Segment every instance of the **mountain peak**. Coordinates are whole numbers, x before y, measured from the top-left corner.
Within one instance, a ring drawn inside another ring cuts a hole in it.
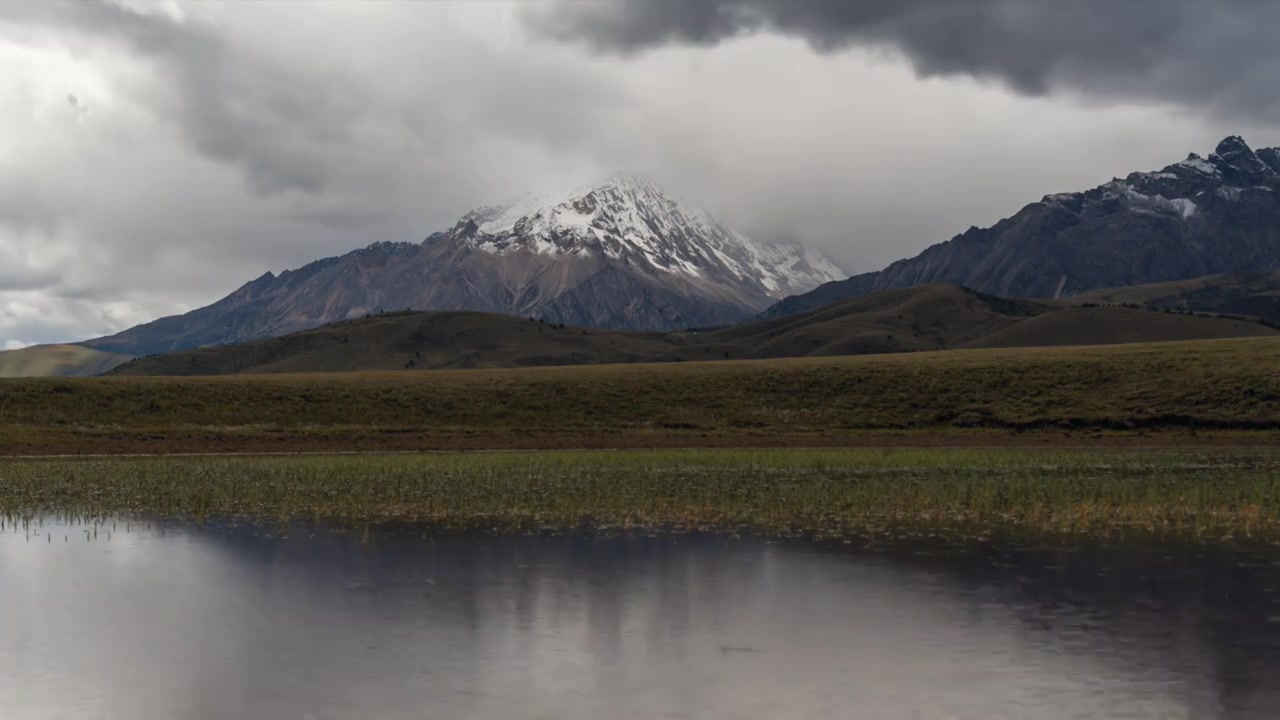
[[[1241,136],[1228,136],[1219,143],[1214,152],[1225,159],[1230,159],[1234,156],[1242,154],[1247,154],[1252,155],[1253,151]]]
[[[752,288],[751,292],[773,297],[843,277],[843,272],[828,260],[797,247],[757,242],[730,228],[704,210],[673,199],[654,179],[636,172],[616,172],[595,182],[553,192],[530,193],[509,204],[480,207],[467,214],[451,233],[455,239],[481,251],[497,255],[522,252],[551,257],[573,257],[585,262],[617,263],[656,277],[674,277],[693,282],[718,281]]]
[[[560,186],[524,194],[509,202],[479,207],[464,216],[462,222],[473,221],[480,233],[499,235],[513,232],[521,220],[558,215],[557,210],[577,209],[578,214],[589,214],[588,205],[581,202],[592,194],[612,190],[643,195],[653,199],[668,199],[664,189],[651,178],[637,172],[617,171],[612,174],[587,183]]]
[[[384,253],[388,254],[405,251],[413,251],[418,248],[418,244],[400,241],[376,241],[363,248],[363,252],[370,254]]]
[[[1256,151],[1256,155],[1272,170],[1280,175],[1280,148],[1267,148]]]
[[[622,170],[618,170],[593,184],[592,187],[596,188],[605,187],[611,185],[632,188],[650,188],[659,192],[665,192],[661,186],[651,177],[641,172]]]
[[[1231,136],[1224,139],[1215,150],[1215,154],[1225,166],[1222,170],[1231,172],[1237,182],[1247,184],[1266,181],[1275,172],[1240,136]]]

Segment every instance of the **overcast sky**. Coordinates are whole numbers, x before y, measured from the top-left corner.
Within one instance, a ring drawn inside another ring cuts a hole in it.
[[[0,2],[0,348],[92,337],[209,303],[269,269],[276,272],[382,240],[414,241],[452,225],[466,210],[532,190],[627,170],[644,172],[760,240],[798,240],[825,251],[850,271],[873,270],[976,225],[987,226],[1048,193],[1084,189],[1132,171],[1159,168],[1194,151],[1206,155],[1224,135],[1241,134],[1255,147],[1280,145],[1280,9],[1263,2],[1152,0],[633,0],[629,2],[208,2]]]

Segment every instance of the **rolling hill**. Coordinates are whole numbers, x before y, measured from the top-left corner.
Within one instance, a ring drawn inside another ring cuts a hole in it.
[[[1070,308],[1059,312],[1045,313],[1002,329],[968,343],[965,347],[1023,347],[1061,345],[1103,345],[1123,343],[1144,343],[1183,340],[1199,340],[1276,335],[1280,332],[1253,321],[1200,315],[1184,315],[1112,306]]]
[[[50,344],[0,352],[0,377],[59,376],[78,376],[97,375],[132,359],[132,356],[101,351],[76,345],[64,344]]]
[[[1046,302],[998,298],[951,285],[927,285],[857,297],[808,313],[713,330],[641,333],[578,328],[523,318],[472,312],[394,313],[337,323],[284,336],[136,359],[110,371],[116,375],[205,375],[515,367],[877,354],[975,347],[1016,347],[1105,344],[1280,335],[1280,331],[1249,321],[1166,313],[1116,306],[1068,308]]]
[[[1189,280],[1105,289],[1085,294],[1073,299],[1075,303],[1132,304],[1192,311],[1256,317],[1275,323],[1280,323],[1280,271],[1268,273],[1255,272],[1218,274]]]

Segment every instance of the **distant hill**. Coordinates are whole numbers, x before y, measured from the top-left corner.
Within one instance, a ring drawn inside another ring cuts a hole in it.
[[[965,346],[989,334],[1017,324],[1030,317],[1060,309],[1046,303],[998,298],[950,285],[930,285],[889,291],[850,299],[807,313],[737,326],[706,334],[702,341],[734,348],[734,357],[766,358],[773,357],[842,355],[947,349]]]
[[[1026,347],[1060,345],[1100,345],[1124,343],[1141,343],[1280,335],[1280,331],[1252,321],[1226,318],[1174,314],[1116,306],[1069,308],[1063,311],[1047,313],[1016,324],[970,342],[966,347]]]
[[[1122,304],[1135,304],[1153,307],[1255,317],[1280,324],[1280,272],[1265,273],[1234,273],[1213,275],[1189,280],[1105,289],[1087,293],[1072,300],[1077,303]]]
[[[949,285],[931,285],[883,292],[851,299],[808,313],[713,330],[648,333],[585,329],[508,316],[468,312],[388,314],[342,322],[280,337],[141,358],[115,368],[111,375],[204,375],[467,368],[771,358],[869,354],[977,347],[1080,345],[1279,335],[1280,331],[1253,322],[1116,307],[1071,308],[1044,302],[1000,298]]]
[[[341,322],[274,338],[266,338],[236,345],[215,346],[137,359],[116,369],[112,374],[167,375],[212,375],[244,373],[316,372],[429,368],[522,367],[526,366],[633,362],[661,357],[673,347],[661,334],[631,333],[571,328],[525,318],[474,312],[400,312]]]
[[[97,375],[130,360],[132,356],[105,352],[75,345],[61,344],[50,344],[0,352],[0,377],[71,376]]]
[[[996,295],[1035,298],[1066,298],[1105,288],[1182,280],[1220,273],[1280,271],[1280,148],[1252,150],[1240,137],[1225,138],[1206,159],[1194,154],[1154,172],[1136,172],[1086,191],[1048,195],[989,228],[972,228],[948,241],[931,246],[916,257],[895,262],[883,270],[821,285],[808,293],[786,298],[765,311],[762,317],[774,317],[812,310],[840,299],[888,289],[931,283],[954,283]]]

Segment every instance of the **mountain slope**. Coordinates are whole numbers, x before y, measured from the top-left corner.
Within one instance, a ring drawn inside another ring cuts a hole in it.
[[[1268,273],[1230,273],[1213,275],[1189,280],[1098,290],[1079,296],[1073,301],[1106,304],[1138,304],[1153,307],[1256,317],[1275,323],[1280,323],[1280,271]]]
[[[1240,337],[1259,337],[1280,335],[1279,331],[1252,321],[1206,316],[1190,316],[1113,306],[1109,307],[1082,307],[1044,314],[1007,327],[966,344],[973,348],[1002,348],[1059,345],[1096,345],[1218,339]]]
[[[246,372],[258,373],[489,367],[635,362],[661,356],[672,348],[661,334],[631,333],[570,328],[525,318],[484,313],[451,311],[447,312],[397,312],[342,322],[278,337],[260,339],[240,345],[207,347],[140,359],[116,369],[113,374],[213,375]]]
[[[952,285],[929,285],[886,291],[850,299],[800,315],[762,321],[708,333],[707,337],[740,347],[742,356],[757,358],[814,355],[842,355],[943,349],[961,347],[988,334],[1016,324],[1029,317],[1058,310],[1052,306],[1028,301],[1003,299],[985,295]]]
[[[79,376],[97,375],[132,359],[132,356],[115,354],[67,344],[50,344],[0,352],[0,377]]]
[[[852,297],[857,297],[874,292],[879,273],[871,272],[852,276],[847,279],[825,283],[806,293],[787,297],[766,309],[758,319],[779,318],[815,310]]]
[[[342,322],[281,337],[256,340],[242,345],[209,347],[135,360],[112,371],[112,375],[206,375],[254,373],[404,370],[829,356],[973,347],[1043,346],[1280,335],[1280,331],[1255,323],[1113,307],[1097,308],[1065,308],[1049,303],[993,297],[955,286],[932,285],[874,293],[805,314],[716,330],[655,333],[591,330],[513,317],[473,312],[395,313]]]
[[[821,286],[807,295],[789,298],[766,311],[768,317],[809,310],[837,299],[891,288],[938,282],[954,283],[1001,296],[1054,298],[1073,296],[1101,288],[1188,279],[1217,273],[1266,272],[1280,269],[1280,149],[1252,150],[1240,137],[1228,137],[1205,159],[1194,154],[1157,172],[1134,173],[1087,191],[1049,195],[988,229],[973,228],[947,242],[935,245],[913,258],[896,262],[881,271]]]
[[[584,326],[651,330],[722,324],[750,317],[781,297],[806,290],[844,274],[827,260],[797,247],[758,243],[722,224],[704,212],[676,203],[651,181],[618,174],[602,182],[553,195],[528,196],[512,204],[480,208],[465,215],[451,230],[430,235],[422,244],[382,243],[276,275],[268,273],[214,304],[180,316],[166,318],[83,344],[106,351],[145,354],[279,335],[384,310],[470,310],[544,318]]]

